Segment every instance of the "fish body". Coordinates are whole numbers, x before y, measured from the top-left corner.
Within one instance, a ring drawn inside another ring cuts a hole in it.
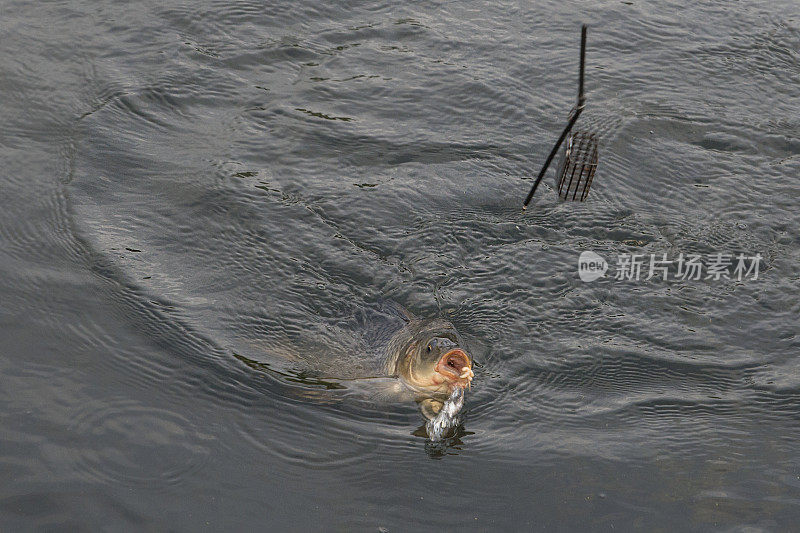
[[[440,318],[418,318],[395,302],[382,302],[378,305],[362,308],[352,316],[340,322],[340,327],[326,329],[327,335],[315,343],[313,335],[303,346],[290,343],[278,346],[274,341],[268,350],[277,356],[277,360],[289,362],[293,365],[304,362],[311,370],[296,371],[258,362],[239,355],[236,356],[250,367],[292,377],[290,381],[324,386],[328,389],[348,388],[368,396],[379,402],[416,401],[422,414],[428,419],[436,417],[447,399],[457,390],[469,388],[473,377],[473,362],[464,345],[464,341],[450,321]]]

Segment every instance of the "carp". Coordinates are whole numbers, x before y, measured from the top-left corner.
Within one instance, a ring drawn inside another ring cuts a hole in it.
[[[447,397],[456,389],[470,388],[474,375],[472,359],[464,348],[464,341],[451,322],[441,318],[419,319],[398,305],[393,303],[395,309],[401,312],[407,323],[393,334],[388,342],[387,350],[386,374],[397,379],[413,392],[423,414],[430,419],[438,413]]]
[[[419,405],[422,414],[429,420],[436,418],[448,399],[459,393],[458,411],[463,402],[463,392],[470,387],[474,377],[472,358],[465,347],[464,340],[450,321],[440,318],[419,319],[396,302],[386,301],[362,308],[349,319],[343,319],[337,327],[325,328],[326,337],[316,336],[317,343],[312,343],[313,338],[301,344],[273,341],[269,347],[259,345],[261,350],[274,354],[277,361],[284,361],[301,370],[279,369],[277,365],[258,361],[236,354],[237,359],[254,369],[278,375],[290,382],[313,386],[295,390],[293,394],[301,394],[304,398],[319,401],[335,401],[326,396],[326,391],[346,388],[358,391],[376,401],[400,401],[412,399]]]

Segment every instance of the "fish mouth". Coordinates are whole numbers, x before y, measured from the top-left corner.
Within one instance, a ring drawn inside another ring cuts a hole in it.
[[[443,355],[435,367],[435,371],[444,377],[451,385],[463,388],[469,387],[474,376],[472,369],[472,363],[470,359],[464,351],[460,349],[453,349]]]

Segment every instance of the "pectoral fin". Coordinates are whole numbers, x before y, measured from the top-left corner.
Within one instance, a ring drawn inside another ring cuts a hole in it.
[[[436,417],[443,405],[443,401],[431,398],[425,398],[418,402],[419,407],[421,412],[426,419],[430,420]]]

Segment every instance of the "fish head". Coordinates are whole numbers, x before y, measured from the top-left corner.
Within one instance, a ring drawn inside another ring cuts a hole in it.
[[[417,391],[435,394],[448,394],[456,387],[465,388],[469,387],[474,376],[472,359],[464,348],[460,338],[451,325],[447,327],[426,328],[418,333],[408,347],[405,354],[398,362],[397,373],[407,384]]]

